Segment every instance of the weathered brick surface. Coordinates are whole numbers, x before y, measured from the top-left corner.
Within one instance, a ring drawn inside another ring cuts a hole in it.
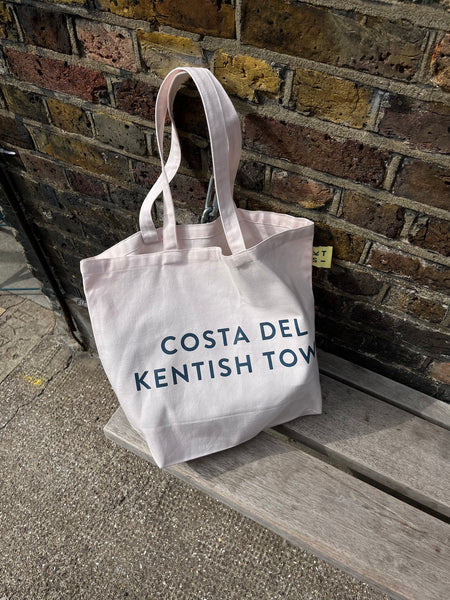
[[[137,67],[130,32],[125,28],[84,20],[77,20],[76,25],[76,29],[77,35],[82,45],[83,52],[91,59],[105,63],[114,67],[131,71],[137,71]]]
[[[433,81],[436,85],[440,87],[446,92],[450,92],[450,33],[447,33],[436,47],[431,62],[431,69]]]
[[[123,156],[117,153],[99,149],[93,146],[68,137],[63,135],[48,134],[44,131],[34,130],[33,135],[40,151],[49,156],[60,160],[71,165],[79,166],[89,171],[114,177],[129,180],[128,169],[128,160]]]
[[[388,153],[351,140],[341,141],[313,129],[286,123],[270,118],[261,117],[255,114],[249,114],[245,121],[245,143],[249,149],[255,150],[269,156],[275,156],[284,159],[341,177],[349,178],[376,187],[380,186],[384,178]]]
[[[95,113],[94,120],[96,131],[96,137],[102,142],[121,150],[135,154],[145,156],[147,153],[147,148],[145,136],[142,130],[132,123],[121,120],[102,113]]]
[[[5,48],[6,57],[12,72],[18,78],[48,89],[67,93],[84,98],[92,102],[98,102],[107,98],[107,91],[106,80],[102,74],[80,65],[71,65],[64,61],[45,57],[41,57],[28,52],[19,51],[12,48]]]
[[[33,6],[19,5],[17,8],[20,22],[26,43],[43,47],[65,54],[71,54],[71,46],[69,33],[67,27],[65,15],[56,13],[53,11],[47,11]]]
[[[33,148],[33,142],[28,132],[19,118],[13,118],[6,116],[0,115],[0,145],[4,144],[8,146],[23,148]]]
[[[61,190],[69,190],[70,188],[65,172],[64,168],[52,161],[40,156],[22,152],[20,152],[21,158],[26,169],[31,178],[38,182],[47,183]]]
[[[450,272],[447,268],[431,263],[422,260],[416,257],[380,246],[374,245],[369,257],[367,264],[378,271],[391,274],[408,280],[419,285],[428,287],[432,289],[446,293],[450,292]]]
[[[353,12],[339,12],[326,8],[285,0],[243,0],[243,14],[242,35],[244,43],[329,64],[352,68],[378,75],[407,80],[417,72],[422,52],[421,48],[427,30],[416,27],[407,21],[391,22],[378,17],[361,15]]]
[[[447,361],[439,355],[450,339],[444,334],[449,314],[442,298],[450,289],[450,278],[444,256],[450,253],[446,212],[450,204],[450,170],[444,167],[449,148],[450,35],[435,28],[444,18],[439,2],[417,0],[431,16],[429,25],[423,21],[424,12],[395,10],[391,2],[359,2],[354,7],[333,1],[311,5],[302,0],[59,0],[0,0],[0,38],[6,39],[0,51],[0,74],[5,75],[0,96],[0,144],[20,151],[21,156],[8,160],[9,170],[30,221],[62,289],[72,295],[83,296],[78,260],[95,254],[137,230],[138,211],[146,192],[161,174],[155,150],[154,113],[158,81],[171,68],[182,65],[209,66],[229,92],[244,124],[244,153],[237,176],[235,199],[242,207],[311,216],[316,222],[315,244],[334,246],[332,269],[314,269],[318,344],[443,399],[449,378]],[[197,221],[202,211],[212,162],[203,107],[192,83],[188,81],[176,98],[174,112],[182,147],[182,171],[172,184],[179,222]],[[155,223],[162,225],[162,202],[155,203]],[[310,176],[299,175],[297,165]]]
[[[360,236],[352,234],[343,230],[328,226],[322,223],[316,223],[315,228],[314,245],[323,246],[333,246],[333,257],[351,262],[358,262],[365,245],[365,239]]]
[[[234,9],[230,0],[192,0],[188,2],[181,0],[135,0],[131,2],[124,0],[96,0],[96,4],[102,9],[124,17],[149,21],[156,24],[167,25],[178,29],[201,34],[229,38],[235,37],[235,30]]]
[[[258,100],[259,94],[276,96],[280,93],[281,81],[279,73],[265,61],[242,55],[233,56],[223,51],[219,51],[216,55],[214,73],[229,94],[238,96],[254,101]]]
[[[85,196],[91,196],[103,200],[108,200],[108,194],[107,185],[102,181],[84,173],[76,171],[66,170],[66,176],[73,190]]]
[[[370,101],[373,91],[364,86],[358,85],[351,81],[341,79],[310,69],[297,68],[295,74],[293,90],[297,109],[301,112],[338,123],[342,123],[357,128],[362,128],[367,122],[370,110]]]
[[[306,178],[294,173],[290,173],[279,169],[275,169],[272,174],[271,191],[271,195],[284,201],[290,203],[295,203],[305,208],[312,209],[320,209],[325,207],[329,204],[333,197],[333,190],[329,187],[322,183],[312,180]]]
[[[424,204],[448,210],[450,203],[450,170],[439,166],[412,159],[407,159],[403,163],[394,183],[393,192],[398,195],[403,196]]]
[[[435,218],[424,219],[420,219],[409,235],[409,241],[414,244],[419,246],[439,253],[445,256],[450,256],[450,222]]]
[[[19,40],[19,34],[14,18],[11,7],[4,2],[0,2],[0,38],[11,40]]]
[[[423,320],[433,323],[440,323],[445,316],[447,307],[441,303],[420,296],[415,290],[411,290],[401,287],[392,287],[383,303],[396,309],[413,315]]]
[[[148,69],[161,77],[165,77],[170,70],[179,66],[205,66],[203,51],[199,43],[185,37],[177,36],[159,32],[146,32],[139,28],[138,35],[142,58]]]
[[[381,234],[390,238],[397,238],[405,224],[404,209],[398,205],[383,204],[372,200],[360,194],[353,192],[347,192],[344,198],[342,216],[345,220],[364,228]]]
[[[85,136],[92,137],[92,127],[89,119],[85,111],[79,107],[67,103],[54,98],[48,98],[47,104],[53,125],[65,131],[77,133]]]
[[[416,148],[444,153],[450,153],[450,107],[443,104],[433,103],[425,103],[399,95],[392,95],[388,101],[388,105],[379,127],[379,132],[385,136],[407,141]]]
[[[231,38],[235,37],[235,18],[234,9],[231,0],[192,0],[188,3],[183,0],[155,0],[155,8],[157,20],[160,24],[204,35],[216,36],[226,38]]]
[[[158,90],[152,86],[143,82],[130,79],[126,79],[117,83],[114,87],[117,108],[131,114],[138,115],[153,121],[155,112],[155,103]]]
[[[6,101],[8,109],[12,112],[19,115],[25,116],[44,123],[48,123],[48,119],[43,98],[41,95],[19,89],[21,88],[10,86],[2,86],[2,91]]]
[[[320,271],[326,275],[329,283],[335,288],[356,297],[374,297],[379,293],[382,287],[382,282],[378,279],[369,273],[359,271],[335,265],[325,274],[324,270]]]
[[[447,385],[450,384],[450,362],[441,362],[437,361],[433,362],[430,368],[430,374],[432,378]]]

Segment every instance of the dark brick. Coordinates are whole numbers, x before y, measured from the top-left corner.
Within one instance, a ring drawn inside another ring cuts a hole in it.
[[[271,194],[275,197],[289,203],[295,203],[305,208],[312,209],[320,209],[326,207],[333,197],[333,190],[324,184],[304,177],[300,175],[277,169],[274,169],[272,177]]]
[[[14,86],[3,86],[2,89],[3,93],[10,111],[16,114],[22,115],[44,123],[48,123],[48,119],[44,104],[43,98],[38,94],[22,90]]]
[[[313,129],[278,121],[274,119],[260,116],[255,114],[251,114],[246,117],[245,124],[245,145],[250,149],[268,155],[284,159],[341,177],[368,184],[374,187],[379,187],[383,181],[386,168],[386,162],[389,156],[387,152],[372,148],[361,143],[351,140],[340,141]]]
[[[260,192],[264,189],[265,169],[265,165],[254,161],[241,161],[237,175],[236,180],[237,185],[249,190]]]
[[[328,282],[336,288],[354,296],[365,296],[369,297],[376,296],[380,291],[383,284],[377,279],[369,273],[346,268],[336,265],[334,265],[327,273]]]
[[[33,142],[28,132],[21,121],[18,117],[14,118],[0,115],[0,145],[5,145],[15,147],[33,149]]]
[[[365,245],[365,240],[361,237],[347,232],[343,230],[331,227],[323,223],[315,223],[314,245],[321,246],[333,246],[333,258],[354,262],[358,261]]]
[[[448,292],[450,289],[450,271],[446,268],[436,264],[427,262],[415,257],[380,246],[374,244],[367,264],[378,271],[391,274],[408,280],[417,284],[426,286],[437,291]]]
[[[235,38],[235,18],[234,9],[230,0],[191,0],[188,2],[181,0],[155,0],[155,10],[157,21],[163,25],[168,25],[177,29],[189,31],[203,35],[208,35],[225,38]]]
[[[202,102],[198,95],[194,97],[179,93],[175,98],[174,105],[174,117],[177,128],[185,132],[195,134],[208,139],[208,133],[207,124]]]
[[[66,19],[64,15],[53,10],[51,12],[37,7],[22,5],[18,5],[17,9],[24,36],[25,43],[50,49],[65,54],[71,54],[71,46],[69,33],[67,28]]]
[[[133,123],[124,121],[103,113],[95,113],[93,116],[96,129],[96,137],[102,142],[120,150],[141,156],[147,155],[147,147],[145,135],[141,129]]]
[[[13,14],[13,9],[4,2],[0,2],[0,38],[6,39],[14,41],[18,41],[20,38],[19,34]]]
[[[67,135],[47,134],[47,132],[35,129],[33,134],[37,144],[41,152],[49,156],[65,162],[70,165],[76,165],[94,173],[110,176],[125,181],[129,181],[131,177],[128,171],[128,161],[126,157],[116,153],[98,148],[94,146],[69,137]]]
[[[244,0],[242,8],[242,39],[243,43],[324,63],[366,71],[372,74],[407,80],[417,72],[422,54],[422,44],[427,33],[426,29],[417,27],[405,20],[393,22],[378,17],[359,14],[353,11],[334,11],[327,7],[316,7],[302,3],[283,0]]]
[[[421,296],[420,292],[400,287],[392,287],[384,300],[385,304],[398,310],[408,313],[425,321],[433,323],[440,323],[446,315],[447,307],[443,304]]]
[[[40,156],[22,152],[21,157],[24,165],[30,177],[39,182],[45,182],[59,189],[64,190],[70,189],[65,173],[64,169],[59,165],[54,162]]]
[[[119,109],[129,113],[141,116],[149,120],[153,121],[155,116],[155,104],[158,91],[157,89],[143,82],[128,79],[115,84],[114,91],[118,110]]]
[[[379,127],[379,132],[385,136],[407,141],[415,148],[446,153],[450,153],[450,108],[443,104],[433,103],[426,103],[403,96],[394,95],[389,98],[389,105],[386,109]]]
[[[450,203],[450,169],[445,168],[423,162],[419,160],[409,159],[404,161],[402,166],[394,182],[393,192],[398,195],[406,197],[421,203],[448,210]]]
[[[419,221],[416,227],[413,228],[408,237],[409,241],[416,245],[439,253],[445,256],[450,256],[450,222],[431,217],[424,222]]]
[[[404,213],[404,208],[396,205],[384,204],[372,200],[355,192],[346,192],[344,199],[342,216],[345,220],[367,229],[391,238],[397,238],[401,231],[405,222]]]
[[[171,184],[172,197],[181,209],[185,208],[198,210],[203,209],[206,197],[208,184],[183,174],[178,173],[173,180]],[[160,173],[160,169],[146,163],[136,162],[133,165],[136,183],[144,186],[148,188],[152,187]]]
[[[381,333],[381,337],[386,336],[392,345],[406,343],[420,350],[426,357],[430,354],[445,355],[450,353],[450,333],[446,334],[434,329],[432,334],[429,329],[425,329],[412,322],[388,313],[371,306],[363,304],[356,304],[351,313],[351,317],[355,322],[359,323],[366,328],[371,328]]]
[[[115,186],[111,184],[109,186],[111,202],[120,208],[134,212],[134,214],[138,214],[145,197],[145,192],[140,193],[123,187],[119,185]]]
[[[32,53],[19,51],[12,48],[5,48],[5,53],[12,72],[18,78],[35,84],[47,89],[73,94],[93,102],[108,100],[106,81],[102,74],[79,65],[71,65],[64,61],[38,56]]]
[[[108,200],[108,193],[106,184],[102,181],[84,173],[76,171],[67,170],[66,175],[72,189],[80,194],[97,198],[103,200]]]

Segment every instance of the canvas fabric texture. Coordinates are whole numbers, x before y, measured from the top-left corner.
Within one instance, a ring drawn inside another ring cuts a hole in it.
[[[249,211],[237,208],[233,200],[233,186],[241,155],[241,131],[237,113],[219,82],[206,68],[181,67],[171,71],[162,84],[157,98],[155,121],[162,167],[160,176],[143,202],[140,214],[140,231],[97,256],[80,261],[84,288],[98,352],[107,376],[130,423],[146,441],[157,465],[163,467],[223,450],[250,439],[264,429],[306,415],[320,414],[322,406],[314,332],[314,302],[311,283],[313,224],[310,220],[266,211]],[[190,75],[202,99],[209,130],[215,185],[220,217],[210,223],[177,226],[170,187],[181,161],[180,145],[172,114],[174,95]],[[162,193],[164,209],[163,227],[156,228],[152,219],[152,205]],[[171,148],[165,164],[163,157],[164,124],[168,113],[171,120]]]

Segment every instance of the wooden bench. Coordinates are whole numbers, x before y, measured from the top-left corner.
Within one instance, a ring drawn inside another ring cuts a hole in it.
[[[302,418],[261,434],[252,440],[235,448],[187,463],[170,467],[168,471],[296,544],[362,580],[376,586],[396,598],[412,600],[449,600],[450,591],[450,406],[421,393],[323,351],[320,356],[324,409],[323,415]],[[108,439],[152,462],[146,443],[129,425],[119,408],[104,428]]]

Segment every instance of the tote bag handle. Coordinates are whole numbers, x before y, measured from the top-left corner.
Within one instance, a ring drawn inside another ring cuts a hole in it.
[[[233,254],[246,249],[232,195],[233,185],[240,159],[241,145],[241,134],[238,116],[230,100],[220,84],[208,70],[203,68],[180,67],[172,71],[164,80],[157,98],[155,119],[158,147],[162,168],[161,174],[144,201],[140,214],[140,222],[141,234],[145,243],[152,243],[158,239],[151,215],[151,207],[158,196],[163,193],[164,212],[163,247],[167,250],[178,248],[175,214],[169,183],[177,172],[181,159],[180,145],[172,113],[172,106],[175,95],[182,83],[190,75],[197,87],[203,104],[208,126],[211,145],[213,168],[218,204],[225,235],[230,249]],[[165,165],[163,156],[163,146],[164,122],[168,111],[172,124],[172,141],[169,156]]]

